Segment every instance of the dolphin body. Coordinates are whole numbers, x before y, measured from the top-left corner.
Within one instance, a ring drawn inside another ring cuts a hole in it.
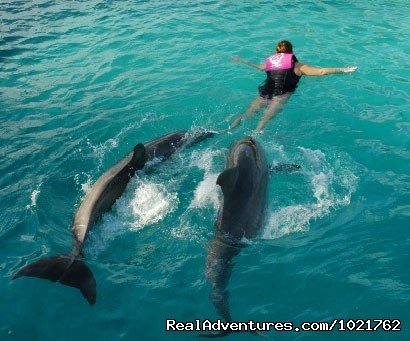
[[[92,272],[82,259],[82,251],[84,242],[89,231],[105,212],[109,211],[114,203],[123,193],[131,178],[135,175],[136,171],[142,169],[146,162],[155,158],[165,160],[181,146],[193,144],[213,135],[213,132],[200,132],[196,134],[189,134],[184,131],[179,131],[161,137],[143,144],[139,142],[126,157],[105,172],[94,184],[85,197],[74,216],[71,228],[73,235],[73,247],[71,253],[67,255],[59,255],[43,258],[25,266],[14,275],[12,279],[26,276],[47,279],[53,282],[58,281],[65,285],[78,288],[91,306],[96,302],[96,282]]]
[[[218,176],[217,183],[222,189],[223,197],[221,201],[216,224],[216,234],[209,246],[206,264],[205,276],[212,286],[210,298],[218,313],[227,321],[233,321],[229,310],[227,286],[230,278],[233,265],[232,260],[246,244],[243,239],[249,239],[255,237],[262,226],[265,214],[267,200],[269,168],[267,164],[264,151],[252,138],[245,138],[233,143],[230,149],[227,162],[227,169]],[[218,334],[199,335],[206,337],[226,336],[229,331]]]

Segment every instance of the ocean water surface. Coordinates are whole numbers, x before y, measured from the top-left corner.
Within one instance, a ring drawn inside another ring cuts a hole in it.
[[[305,321],[332,321],[336,319],[400,319],[402,332],[264,332],[268,338],[289,340],[368,339],[410,339],[410,135],[409,94],[410,10],[407,1],[193,1],[1,0],[0,5],[0,317],[0,340],[81,340],[86,339],[163,340],[168,339],[195,340],[197,332],[165,332],[166,318],[189,321],[219,318],[208,296],[211,289],[204,276],[207,247],[215,232],[214,226],[221,194],[215,179],[223,170],[231,142],[250,134],[262,144],[270,163],[296,163],[302,166],[300,173],[272,173],[269,182],[269,200],[265,222],[260,235],[237,255],[229,285],[231,313],[235,321],[292,321],[296,326]],[[91,308],[76,289],[34,278],[10,279],[19,268],[41,257],[68,253],[71,247],[70,225],[73,214],[96,179],[138,144],[176,130],[222,129],[253,100],[265,75],[244,65],[232,63],[230,58],[237,55],[260,64],[272,51],[280,39],[289,39],[299,60],[315,66],[358,66],[357,73],[302,78],[296,92],[260,135],[252,132],[262,113],[247,120],[230,134],[222,134],[180,151],[148,172],[138,172],[111,211],[95,226],[86,242],[84,256],[97,281],[97,303]],[[235,333],[226,339],[248,340],[252,335]]]

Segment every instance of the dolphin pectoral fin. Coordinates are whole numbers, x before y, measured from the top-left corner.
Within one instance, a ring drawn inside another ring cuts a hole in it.
[[[91,306],[96,302],[96,283],[93,275],[91,271],[83,261],[75,259],[69,255],[59,255],[57,256],[47,257],[27,265],[18,271],[12,278],[13,280],[24,276],[47,279],[53,282],[59,282],[65,285],[75,287],[79,289]]]
[[[271,172],[269,173],[276,172],[290,172],[299,171],[301,168],[301,166],[296,164],[278,163],[280,164],[272,165],[269,170]]]
[[[234,186],[238,178],[239,172],[238,168],[237,167],[233,167],[225,170],[218,177],[216,183],[220,186],[222,190],[224,195],[227,195],[231,190]]]

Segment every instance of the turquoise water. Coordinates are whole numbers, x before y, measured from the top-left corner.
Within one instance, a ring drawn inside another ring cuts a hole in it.
[[[24,265],[43,256],[68,252],[71,246],[70,221],[90,185],[109,167],[125,155],[136,144],[179,129],[222,129],[255,98],[257,87],[265,77],[258,71],[230,61],[230,56],[240,56],[261,63],[280,39],[291,39],[299,60],[317,66],[359,66],[357,73],[302,79],[298,89],[284,108],[256,138],[263,146],[270,162],[299,163],[303,171],[291,174],[271,174],[268,213],[260,236],[238,255],[229,286],[232,315],[236,321],[293,321],[296,326],[303,321],[331,321],[336,318],[401,318],[403,332],[265,333],[271,338],[288,340],[367,339],[410,339],[410,303],[410,214],[409,31],[409,7],[406,1],[253,1],[233,2],[211,1],[0,1],[0,197],[0,292],[0,339],[26,340],[123,339],[127,340],[196,339],[196,333],[166,333],[165,318],[183,321],[218,317],[208,297],[211,288],[204,277],[207,246],[213,235],[220,193],[214,182],[223,169],[230,142],[252,132],[261,114],[245,122],[230,135],[220,135],[183,150],[149,173],[136,175],[123,196],[95,227],[85,245],[85,257],[97,280],[97,304],[91,308],[76,290],[43,280],[28,278],[11,281],[11,276]],[[247,340],[248,333],[228,337]]]

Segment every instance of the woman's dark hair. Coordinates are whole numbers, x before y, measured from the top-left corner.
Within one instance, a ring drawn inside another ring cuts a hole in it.
[[[276,51],[278,53],[293,53],[293,48],[292,44],[289,41],[283,40],[277,44]]]

